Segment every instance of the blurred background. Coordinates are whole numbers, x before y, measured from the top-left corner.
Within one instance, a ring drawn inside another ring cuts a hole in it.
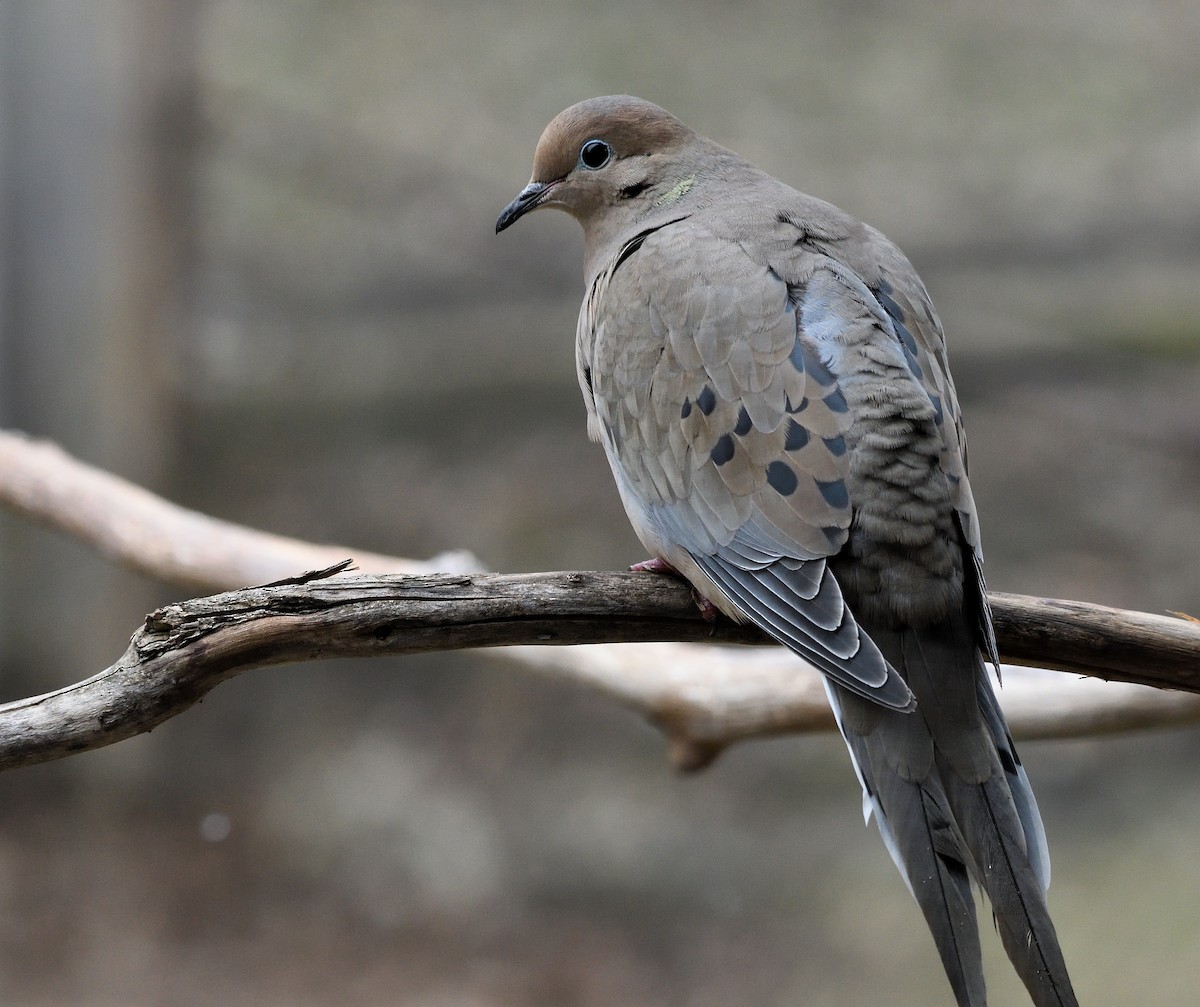
[[[74,454],[198,510],[272,531],[419,558],[466,547],[497,571],[621,567],[640,558],[599,449],[587,443],[571,354],[582,272],[578,227],[564,215],[540,214],[496,239],[495,214],[524,185],[541,127],[564,106],[591,95],[627,91],[652,99],[797,187],[834,201],[896,239],[919,269],[943,315],[964,406],[992,589],[1200,613],[1200,102],[1200,6],[1186,3],[922,4],[613,0],[605,5],[361,0],[8,0],[0,5],[0,424],[54,439]],[[840,742],[823,736],[741,746],[693,779],[671,774],[658,733],[606,702],[469,654],[256,670],[152,734],[96,753],[0,776],[0,1004],[280,1004],[530,1005],[943,1004],[951,999],[931,942],[875,831],[862,828],[858,788]],[[1200,982],[1199,733],[1181,731],[1023,747],[1056,856],[1051,904],[1082,1002],[1094,1005],[1192,1002]],[[77,680],[113,662],[148,609],[184,593],[113,568],[75,544],[0,513],[0,699],[16,698]],[[988,928],[992,1003],[1027,1003]]]

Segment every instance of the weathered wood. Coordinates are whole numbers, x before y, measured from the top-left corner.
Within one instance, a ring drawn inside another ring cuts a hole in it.
[[[146,731],[186,709],[226,678],[251,668],[324,657],[390,654],[472,647],[505,647],[504,658],[586,685],[648,717],[668,734],[675,763],[695,769],[735,740],[782,732],[832,729],[818,674],[791,655],[741,651],[641,641],[767,642],[754,628],[701,620],[686,584],[666,577],[616,573],[569,573],[504,576],[459,573],[479,566],[462,552],[420,562],[282,538],[188,511],[101,470],[85,465],[51,444],[0,430],[0,504],[89,544],[119,561],[166,581],[217,589],[321,566],[351,554],[363,575],[329,578],[342,568],[170,606],[150,615],[121,660],[95,677],[52,693],[0,706],[0,768],[30,764],[94,748]],[[1121,681],[1200,691],[1200,626],[1190,622],[1075,603],[995,594],[992,598],[1001,650],[1008,659]],[[1048,682],[1044,676],[1002,694],[1015,734],[1074,736],[1189,722],[1200,718],[1200,697],[1129,686],[1082,689],[1079,681]],[[563,652],[536,645],[604,642],[630,645]],[[430,576],[371,576],[365,574],[424,573],[440,567],[446,572]]]
[[[710,624],[702,619],[685,583],[651,574],[575,572],[515,575],[339,576],[340,566],[310,576],[173,604],[150,614],[117,663],[92,678],[45,695],[0,706],[0,769],[32,764],[99,747],[145,732],[196,703],[221,681],[252,668],[330,657],[357,657],[520,644],[549,645],[653,641],[767,643],[758,630],[722,619]],[[1107,678],[1196,690],[1200,653],[1200,624],[1067,602],[999,596],[994,599],[1001,653],[1036,654],[1038,663]],[[605,691],[646,713],[673,736],[686,764],[697,765],[736,738],[794,729],[797,717],[813,718],[811,696],[781,697],[781,704],[738,709],[730,717],[728,696],[714,695],[710,702],[667,689],[648,700],[645,691],[622,687],[619,680]],[[689,728],[698,718],[704,722],[702,738]]]
[[[989,595],[1000,649],[1005,660],[1020,664],[1047,667],[1109,680],[1200,692],[1200,623],[1179,618],[1113,608],[1083,602],[994,593]]]

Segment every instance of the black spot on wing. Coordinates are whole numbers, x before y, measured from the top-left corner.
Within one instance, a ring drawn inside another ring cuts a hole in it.
[[[804,349],[801,341],[797,339],[789,356],[789,361],[796,370],[801,373],[805,372]]]
[[[735,451],[735,445],[732,436],[728,433],[719,438],[710,453],[711,460],[718,466],[724,465],[733,458]]]
[[[793,405],[789,396],[785,403],[785,411],[790,414],[796,414],[802,412],[808,405],[808,399],[806,395],[800,399],[799,405]]]
[[[705,416],[711,415],[715,408],[717,400],[714,392],[712,388],[706,385],[697,397],[696,404]]]
[[[682,420],[689,417],[692,410],[692,403],[690,399],[686,397],[682,406],[680,415]]]
[[[752,427],[752,421],[745,407],[742,407],[739,412],[738,418],[733,432],[737,435],[743,437],[749,433]]]
[[[923,377],[923,372],[915,356],[915,351],[911,349],[902,337],[901,342],[901,348],[903,352],[907,366],[914,377],[919,380]],[[911,334],[899,324],[897,327],[898,331],[903,330],[904,335],[911,339]]]
[[[836,378],[814,350],[804,347],[804,368],[808,374],[823,386],[836,385]]]
[[[885,292],[882,285],[876,290],[876,295],[880,303],[884,310],[894,321],[898,319],[902,321],[905,316],[903,311],[895,300],[890,296],[892,289],[889,284]]]
[[[823,397],[823,402],[831,412],[838,413],[844,413],[848,412],[848,405],[840,389],[833,389],[835,390]]]
[[[894,289],[886,279],[882,279],[875,292],[877,299],[892,323],[895,332],[902,345],[909,369],[919,380],[922,376],[922,371],[916,359],[918,348],[917,342],[905,324],[907,317],[904,311],[891,295]]]
[[[846,451],[846,444],[843,435],[838,435],[833,437],[823,437],[822,440],[828,451],[837,458],[844,455]]]
[[[583,372],[584,381],[589,394],[593,393],[592,370],[590,366],[585,365]]]
[[[822,526],[821,530],[832,548],[839,549],[843,544],[847,536],[846,529],[836,526]]]
[[[788,421],[784,447],[786,451],[796,451],[801,449],[809,442],[810,438],[809,431],[794,420],[790,419]]]
[[[826,481],[816,480],[816,484],[822,496],[831,506],[840,509],[849,505],[849,495],[844,481],[840,480]]]
[[[901,320],[893,318],[893,326],[904,347],[909,354],[916,354],[918,348],[916,340]]]
[[[767,467],[766,471],[768,484],[779,493],[784,496],[788,496],[795,492],[798,486],[798,478],[794,470],[788,465],[781,461],[773,461]]]
[[[943,409],[941,397],[936,394],[931,393],[929,397],[935,410],[935,424],[941,426],[943,422]]]

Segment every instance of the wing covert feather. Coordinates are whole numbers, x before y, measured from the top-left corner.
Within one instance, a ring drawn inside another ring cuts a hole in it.
[[[837,553],[846,540],[852,517],[847,441],[851,417],[837,379],[801,326],[791,285],[774,269],[754,261],[739,243],[672,226],[646,236],[639,249],[601,277],[581,319],[581,340],[592,340],[580,358],[590,361],[596,416],[629,513],[644,541],[671,563],[685,553],[717,589],[734,614],[754,621],[847,688],[891,707],[905,709],[912,703],[910,692],[854,620],[824,559]]]

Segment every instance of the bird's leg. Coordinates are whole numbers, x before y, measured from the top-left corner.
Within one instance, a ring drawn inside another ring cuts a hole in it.
[[[633,564],[629,567],[630,571],[637,572],[648,572],[668,574],[680,576],[677,570],[670,564],[666,561],[658,557],[656,557]]]
[[[649,572],[683,577],[670,563],[661,558],[655,557],[632,565],[628,568],[634,572]],[[692,596],[705,622],[714,623],[718,614],[718,609],[692,586]]]

